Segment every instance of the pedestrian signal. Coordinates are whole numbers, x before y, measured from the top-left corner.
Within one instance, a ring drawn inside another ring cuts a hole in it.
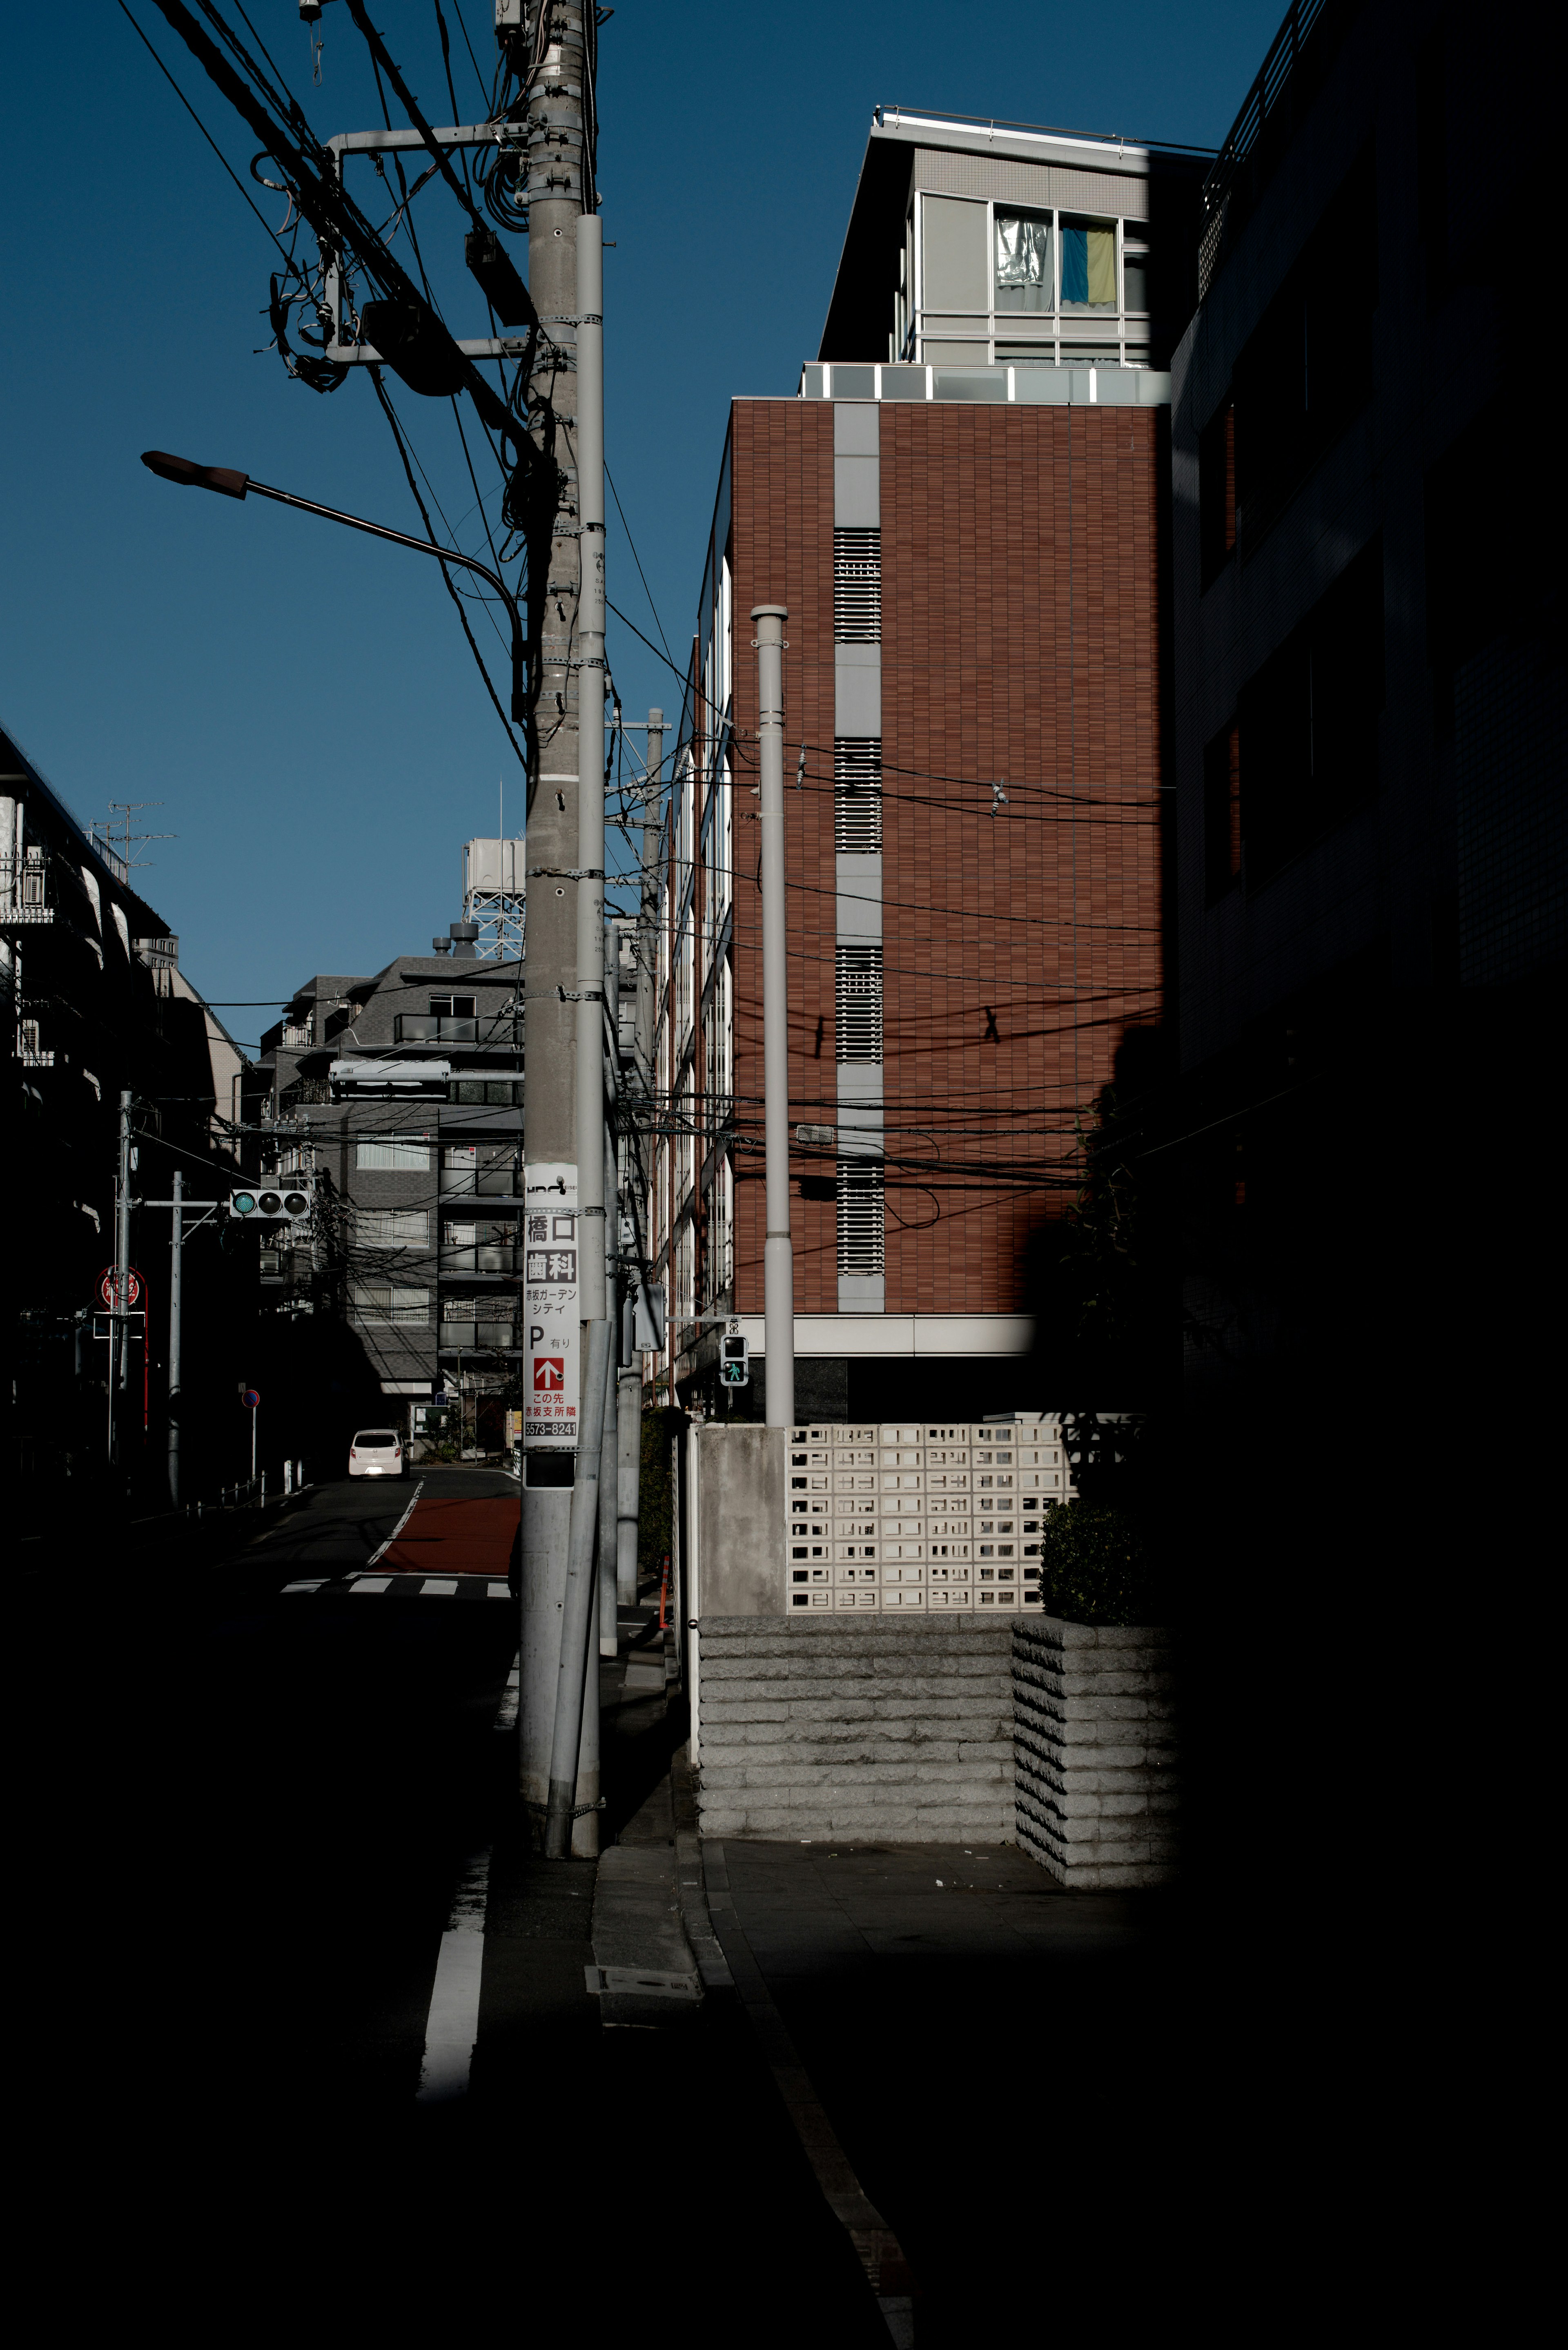
[[[727,1388],[742,1388],[750,1384],[748,1341],[743,1336],[727,1336],[721,1341],[721,1384]]]

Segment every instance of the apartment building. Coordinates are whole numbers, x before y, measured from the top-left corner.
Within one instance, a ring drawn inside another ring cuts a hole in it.
[[[180,967],[180,939],[142,894],[130,855],[78,820],[16,738],[0,733],[0,986],[9,1151],[4,1175],[5,1227],[29,1243],[15,1253],[4,1332],[0,1421],[7,1465],[21,1481],[23,1513],[93,1497],[105,1469],[107,1342],[93,1334],[104,1269],[113,1263],[121,1092],[132,1095],[133,1201],[130,1243],[148,1320],[136,1326],[116,1435],[117,1473],[154,1507],[164,1478],[163,1414],[170,1284],[167,1212],[139,1203],[168,1198],[176,1169],[193,1195],[213,1197],[240,1167],[236,1128],[244,1116],[250,1062]],[[249,1315],[254,1273],[225,1260],[191,1299],[187,1313],[188,1425],[201,1421],[198,1385],[223,1358],[223,1335]]]
[[[733,1314],[762,1354],[761,1024],[753,605],[784,604],[792,1158],[799,1416],[824,1423],[942,1413],[966,1421],[1028,1401],[1027,1266],[1036,1234],[1076,1183],[1076,1134],[1129,1031],[1158,1031],[1165,1013],[1163,778],[1169,358],[1196,257],[1196,198],[1207,158],[1063,134],[880,113],[874,124],[820,349],[791,398],[735,400],[732,407],[674,771],[660,931],[656,1076],[664,1123],[656,1149],[649,1225],[672,1310],[657,1379],[687,1400],[707,1395],[716,1339],[700,1317]]]
[[[273,1130],[268,1150],[272,1171],[323,1174],[327,1200],[309,1232],[280,1232],[263,1253],[262,1290],[282,1315],[328,1311],[344,1318],[382,1397],[420,1401],[455,1384],[497,1388],[515,1375],[519,1346],[523,1133],[522,891],[520,873],[485,919],[457,922],[428,955],[399,955],[375,975],[316,974],[300,988],[263,1045]],[[465,877],[489,874],[504,851],[521,867],[520,843],[469,843]]]

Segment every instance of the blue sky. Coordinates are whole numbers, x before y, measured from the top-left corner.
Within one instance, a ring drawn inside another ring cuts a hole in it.
[[[275,252],[113,0],[73,20],[36,9],[12,22],[0,213],[12,330],[3,407],[6,560],[0,573],[0,713],[83,821],[119,801],[149,801],[143,889],[176,932],[189,976],[214,1000],[275,997],[316,970],[371,972],[458,917],[462,840],[495,829],[498,778],[505,775],[508,832],[522,816],[521,776],[478,680],[435,564],[275,506],[171,490],[140,468],[143,447],[171,448],[417,533],[421,526],[369,384],[358,375],[328,399],[290,382],[271,351],[265,307]],[[620,0],[601,35],[599,167],[605,202],[607,458],[677,661],[690,639],[729,398],[791,391],[818,338],[874,105],[893,102],[1209,145],[1222,139],[1276,26],[1282,0],[955,9],[910,1],[764,9]],[[319,88],[294,0],[249,0],[249,16],[323,137],[380,120],[362,45],[343,6],[327,6]],[[484,549],[450,407],[394,390],[420,456],[465,549]],[[431,120],[449,120],[432,0],[380,0],[376,19]],[[245,184],[254,143],[147,0],[127,3]],[[610,655],[628,718],[680,704],[676,680],[613,621]],[[462,303],[462,215],[437,186],[415,213],[433,276]],[[483,70],[494,56],[489,0],[446,0],[463,119],[483,112],[454,18],[461,13]],[[610,596],[649,637],[659,636],[612,509]],[[268,1015],[235,1010],[233,1033],[254,1041]],[[283,199],[255,191],[268,219],[282,221]]]

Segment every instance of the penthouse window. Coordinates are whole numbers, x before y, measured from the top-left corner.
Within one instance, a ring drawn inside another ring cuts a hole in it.
[[[995,310],[1049,312],[1054,308],[1054,266],[1051,249],[1051,222],[1049,217],[997,212],[995,218]]]
[[[1116,237],[1115,225],[1064,216],[1061,224],[1062,254],[1062,302],[1064,309],[1105,308],[1114,310],[1117,307]]]

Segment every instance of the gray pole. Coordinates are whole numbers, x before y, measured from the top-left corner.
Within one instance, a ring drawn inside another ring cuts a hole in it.
[[[794,1419],[794,1294],[789,1187],[787,984],[784,826],[782,630],[787,608],[766,605],[752,608],[758,652],[762,880],[765,1177],[764,1308],[765,1414],[768,1427],[788,1427]]]
[[[613,1658],[618,1651],[618,1315],[612,1311],[606,1317],[611,1341],[606,1354],[606,1403],[599,1479],[597,1539],[598,1654]],[[607,1209],[607,1237],[614,1229],[616,1190],[615,1144],[607,1128],[605,1141],[605,1177]],[[615,1295],[607,1263],[607,1306],[614,1307]],[[607,932],[607,967],[615,950],[615,932]]]
[[[567,1580],[563,1613],[544,1845],[547,1858],[568,1857],[575,1805],[577,1796],[581,1738],[592,1619],[598,1470],[603,1431],[609,1329],[602,1317],[585,1325],[576,1481],[572,1498]]]
[[[603,432],[602,231],[597,214],[583,212],[576,224],[577,453],[581,575],[578,628],[577,833],[576,1132],[578,1197],[578,1275],[582,1336],[578,1437],[551,1753],[545,1842],[546,1857],[566,1858],[569,1850],[592,1633],[593,1579],[610,1339],[606,1313],[606,1251],[603,978],[605,570]]]
[[[573,1163],[576,1160],[575,1006],[568,999],[577,985],[576,893],[566,874],[584,861],[578,852],[578,715],[576,619],[581,548],[576,423],[577,377],[569,367],[577,334],[576,239],[585,203],[584,98],[588,76],[579,0],[553,0],[546,45],[540,41],[545,0],[527,0],[522,29],[505,36],[544,60],[528,87],[528,288],[542,321],[528,389],[543,462],[558,472],[545,598],[534,605],[539,630],[536,769],[530,774],[526,831],[529,878],[526,993],[526,1158],[530,1162]],[[543,1822],[547,1800],[569,1549],[570,1491],[542,1480],[567,1456],[539,1454],[537,1483],[525,1454],[523,1506],[523,1586],[519,1764],[521,1794],[535,1821]],[[599,671],[594,671],[588,702],[596,750],[602,741]],[[597,960],[587,966],[589,984],[597,984]],[[596,1829],[592,1817],[577,1824],[584,1834]]]
[[[173,1201],[171,1216],[169,1350],[168,1355],[167,1449],[169,1490],[171,1507],[180,1508],[180,1440],[179,1412],[181,1408],[182,1367],[182,1212],[183,1178],[177,1170],[173,1176]]]

